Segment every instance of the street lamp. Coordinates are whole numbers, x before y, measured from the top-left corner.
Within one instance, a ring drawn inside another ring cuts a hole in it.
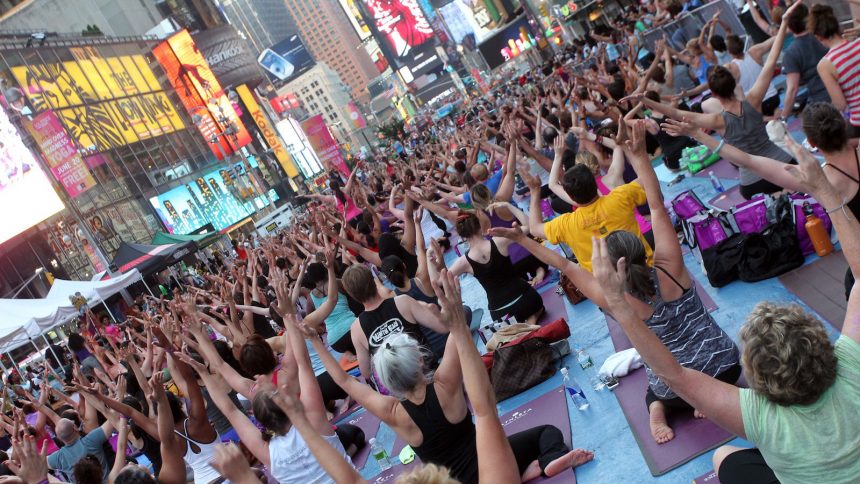
[[[41,275],[46,270],[42,267],[38,267],[34,272],[34,274],[21,284],[21,286],[11,297],[11,299],[15,299],[24,289],[28,287],[30,283]]]

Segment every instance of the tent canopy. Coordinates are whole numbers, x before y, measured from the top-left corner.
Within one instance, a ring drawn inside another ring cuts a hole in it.
[[[199,248],[205,247],[217,241],[221,234],[217,232],[202,234],[191,234],[187,235],[173,234],[161,231],[159,231],[154,236],[151,243],[153,245],[160,245],[181,243],[190,242],[195,242]]]
[[[190,241],[180,243],[157,245],[151,245],[122,242],[112,262],[117,267],[119,271],[124,273],[136,269],[145,275],[151,274],[177,262],[187,255],[197,250],[197,243]]]
[[[0,323],[0,350],[7,351],[23,344],[46,331],[75,317],[79,313],[68,297],[78,292],[88,299],[90,307],[97,304],[119,292],[124,288],[140,279],[141,275],[135,268],[127,273],[105,281],[72,281],[56,279],[46,298],[36,299],[0,299],[0,314],[4,315]]]

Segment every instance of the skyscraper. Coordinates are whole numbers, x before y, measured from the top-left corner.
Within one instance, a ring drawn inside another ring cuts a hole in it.
[[[296,29],[292,19],[285,6],[284,0],[221,0],[222,10],[228,21],[232,25],[245,35],[257,54],[295,33]]]
[[[369,99],[367,86],[378,74],[376,67],[364,48],[355,30],[337,0],[283,0],[308,49],[316,60],[325,64],[334,70],[349,88],[354,99],[365,102]]]

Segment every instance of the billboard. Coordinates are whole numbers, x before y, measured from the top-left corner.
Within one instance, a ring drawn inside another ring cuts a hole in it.
[[[292,118],[287,118],[279,121],[276,125],[276,129],[287,146],[292,157],[307,180],[311,180],[324,170],[316,154],[313,149],[309,144],[307,137],[298,122]]]
[[[255,54],[246,40],[240,37],[235,28],[230,25],[223,25],[200,31],[192,36],[196,44],[210,68],[222,85],[233,87],[246,83],[251,83],[263,79],[264,75],[257,64]]]
[[[3,222],[0,226],[0,244],[65,208],[49,180],[23,142],[18,131],[10,121],[4,109],[0,108],[0,210],[3,214]]]
[[[518,56],[526,50],[536,47],[536,41],[530,29],[527,16],[522,16],[507,25],[497,33],[486,40],[477,47],[479,51],[487,63],[490,69],[494,69],[509,60]]]
[[[322,115],[317,115],[301,122],[301,127],[305,134],[310,145],[327,171],[335,168],[339,171],[346,177],[350,176],[351,171],[347,165],[341,153],[337,142],[333,137],[323,119]]]
[[[358,36],[363,41],[371,37],[372,34],[363,17],[356,3],[356,2],[362,0],[339,0],[340,5],[346,14]]]
[[[185,128],[183,121],[162,89],[144,56],[140,55],[101,57],[94,47],[68,49],[75,59],[59,63],[16,66],[11,68],[12,74],[25,93],[36,112],[52,109],[78,147],[89,151],[102,152]]]
[[[489,11],[483,2],[471,2],[467,0],[454,0],[438,8],[439,12],[444,19],[453,40],[458,44],[464,44],[468,47],[472,47],[489,36],[496,26]]]
[[[362,129],[366,127],[366,122],[364,118],[353,101],[347,103],[346,109],[349,114],[350,121],[354,129]]]
[[[411,59],[411,51],[417,47],[432,39],[434,32],[430,24],[421,9],[418,0],[363,0],[370,15],[374,20],[377,29],[385,39],[394,56],[405,63]]]
[[[163,68],[181,101],[190,115],[194,118],[200,132],[209,143],[214,155],[220,160],[236,151],[250,142],[251,137],[212,71],[195,44],[188,31],[184,30],[175,34],[159,44],[153,49],[153,53]]]
[[[269,74],[273,81],[278,81],[283,84],[288,83],[314,66],[315,62],[298,35],[296,34],[282,40],[273,46],[264,50],[258,58],[258,62]]]
[[[38,115],[31,121],[27,122],[25,126],[40,147],[42,154],[55,178],[64,188],[71,198],[75,198],[82,193],[95,186],[96,182],[71,139],[67,134],[61,122],[52,110],[47,110]]]
[[[265,115],[262,111],[250,89],[246,85],[242,85],[237,88],[237,92],[244,104],[249,114],[254,120],[267,143],[287,175],[292,178],[298,175],[298,171],[293,162],[289,154],[284,147],[278,135]]]
[[[210,222],[217,230],[223,230],[254,213],[268,204],[266,197],[257,193],[253,187],[251,176],[246,170],[243,161],[208,173],[198,178],[192,183],[174,188],[167,192],[151,198],[150,202],[170,233],[188,234]],[[249,155],[248,160],[252,168],[257,168],[257,160]],[[269,190],[269,196],[273,201],[279,199],[274,190]]]

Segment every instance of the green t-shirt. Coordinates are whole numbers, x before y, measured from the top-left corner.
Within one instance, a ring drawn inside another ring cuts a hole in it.
[[[815,403],[807,406],[780,406],[749,389],[740,389],[740,401],[745,433],[748,439],[757,446],[781,483],[807,482],[854,483],[860,482],[860,344],[845,336],[841,336],[836,342],[835,353],[838,359],[836,380]]]

